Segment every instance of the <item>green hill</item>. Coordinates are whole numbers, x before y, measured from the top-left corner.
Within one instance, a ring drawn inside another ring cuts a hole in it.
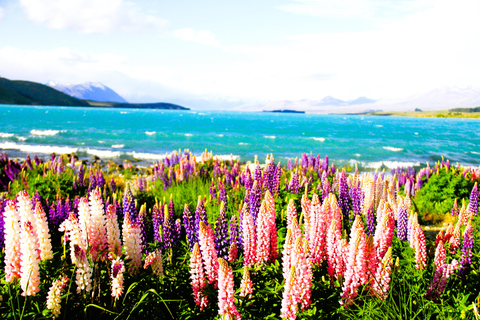
[[[163,102],[153,103],[128,103],[102,102],[78,99],[45,85],[35,82],[16,80],[10,80],[0,77],[0,104],[25,105],[63,106],[99,107],[126,108],[151,109],[189,110],[190,109],[177,105]]]
[[[86,101],[75,98],[42,84],[34,82],[17,80],[9,80],[5,78],[0,78],[0,104],[6,104],[39,105],[62,106],[90,106]]]

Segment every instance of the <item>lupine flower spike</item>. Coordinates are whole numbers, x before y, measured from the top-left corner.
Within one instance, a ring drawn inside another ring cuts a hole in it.
[[[234,285],[232,269],[224,259],[220,258],[218,260],[219,265],[218,282],[218,297],[219,315],[224,317],[224,319],[236,319],[240,320],[241,318],[239,313],[234,303],[235,298],[234,297]]]
[[[245,265],[243,275],[240,287],[241,287],[240,296],[249,298],[250,299],[252,298],[253,288],[253,284],[250,278],[249,268]]]
[[[66,277],[61,277],[60,279],[56,279],[53,283],[49,290],[47,297],[47,308],[52,314],[54,319],[59,317],[61,313],[61,298],[63,290],[70,280]]]
[[[207,306],[208,302],[208,296],[205,294],[204,289],[207,283],[205,277],[205,276],[200,249],[198,243],[195,243],[190,259],[190,276],[194,299],[195,303],[200,306],[200,310]]]

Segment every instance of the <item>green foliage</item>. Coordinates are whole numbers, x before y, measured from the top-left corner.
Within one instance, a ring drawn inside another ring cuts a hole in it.
[[[439,169],[438,174],[432,174],[429,180],[415,195],[413,201],[419,216],[420,223],[430,223],[435,224],[443,220],[444,215],[451,213],[455,199],[458,199],[459,206],[461,206],[461,200],[464,199],[468,202],[471,191],[474,185],[474,181],[464,177],[461,173],[457,172],[452,166],[449,171],[445,168]]]

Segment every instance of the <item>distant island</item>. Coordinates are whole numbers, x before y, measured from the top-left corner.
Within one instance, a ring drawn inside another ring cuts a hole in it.
[[[263,112],[267,112],[280,113],[305,113],[305,111],[301,111],[286,109],[282,109],[284,110],[270,110],[272,111],[267,110],[263,110]]]
[[[30,81],[16,80],[11,80],[0,77],[0,104],[21,105],[59,106],[76,107],[98,107],[121,108],[152,109],[185,110],[191,110],[185,107],[174,104],[162,102],[154,103],[137,103],[115,102],[102,102],[80,99],[74,97],[54,89],[50,86]]]

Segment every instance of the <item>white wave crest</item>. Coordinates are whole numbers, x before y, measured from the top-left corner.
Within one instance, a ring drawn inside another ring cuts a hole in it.
[[[15,135],[12,133],[6,133],[0,132],[0,137],[3,138],[9,138]]]
[[[471,151],[472,154],[480,155],[480,152]]]
[[[125,145],[123,144],[115,144],[110,147],[118,149],[124,148]]]
[[[34,129],[29,132],[33,135],[42,136],[54,136],[56,135],[61,131],[57,130],[49,130],[51,129],[44,130],[40,130]]]
[[[78,150],[78,148],[66,147],[53,146],[45,145],[33,145],[19,144],[12,142],[5,142],[0,144],[0,149],[5,149],[16,150],[27,153],[39,153],[48,154],[52,153],[61,154],[76,153]]]
[[[153,135],[157,132],[153,131],[146,131],[145,134],[148,135]]]
[[[126,153],[137,159],[150,160],[161,160],[165,158],[166,156],[165,154],[159,155],[161,154],[142,153],[133,151],[133,152]]]
[[[249,143],[240,142],[239,145],[249,145]]]
[[[218,158],[219,160],[223,160],[223,161],[232,159],[235,160],[239,160],[240,158],[240,156],[238,155],[234,155],[230,154],[232,155],[215,155],[214,158]]]
[[[378,161],[374,162],[366,163],[364,166],[367,168],[379,169],[383,166],[388,167],[386,168],[393,169],[399,167],[404,167],[420,166],[420,162],[412,162],[392,161]]]
[[[316,141],[324,142],[326,139],[322,137],[313,137],[312,139]]]
[[[271,139],[276,139],[276,136],[272,136],[274,135],[270,136],[264,136],[264,138]]]
[[[399,152],[404,150],[403,148],[399,148],[388,146],[387,147],[383,147],[383,149],[394,152]]]
[[[185,136],[187,137],[191,137],[194,135],[190,133],[186,133]]]
[[[86,151],[86,153],[92,155],[102,158],[115,158],[120,157],[121,153],[122,152],[117,151],[103,150],[93,149],[87,148]]]

